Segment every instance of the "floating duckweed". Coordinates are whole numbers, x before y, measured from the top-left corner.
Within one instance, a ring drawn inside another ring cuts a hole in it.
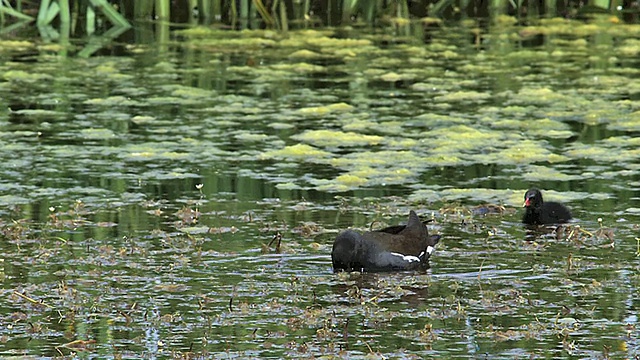
[[[269,136],[265,134],[257,133],[241,132],[241,133],[235,135],[236,139],[248,142],[259,142],[267,140]]]
[[[351,186],[343,184],[337,182],[324,179],[311,179],[310,181],[315,187],[316,191],[335,192],[343,192],[348,191],[353,189]]]
[[[55,111],[51,110],[39,109],[19,109],[21,110],[12,111],[13,115],[14,114],[22,115],[34,118],[45,117],[59,117],[64,115],[64,113],[62,112]]]
[[[306,29],[307,30],[291,31],[288,37],[280,41],[279,44],[282,47],[293,47],[297,48],[304,47],[308,46],[308,40],[312,38],[324,38],[329,37],[333,35],[333,31],[329,29],[322,30],[318,30]]]
[[[102,63],[95,67],[95,72],[103,76],[112,76],[112,75],[120,73],[120,71],[118,67],[118,64],[114,61],[109,61]]]
[[[397,149],[401,149],[412,148],[417,146],[420,144],[419,140],[408,138],[388,138],[385,140],[385,144],[390,148]]]
[[[295,144],[297,145],[287,146],[283,149],[267,151],[260,156],[264,159],[273,158],[323,158],[330,157],[331,153],[318,149],[309,145],[303,144]]]
[[[636,111],[621,119],[616,119],[616,121],[608,125],[608,128],[616,130],[629,131],[640,131],[640,111]]]
[[[294,72],[297,73],[309,73],[322,72],[326,71],[326,68],[322,66],[309,64],[302,62],[301,63],[287,64],[283,63],[270,66],[271,69]]]
[[[131,100],[123,96],[113,96],[106,98],[97,98],[85,100],[83,103],[86,105],[95,105],[111,107],[116,106],[138,106],[141,104],[137,101]]]
[[[517,60],[528,63],[535,62],[545,61],[549,59],[549,52],[537,51],[523,49],[523,50],[511,52],[505,55],[505,59],[512,60],[512,61]]]
[[[353,106],[345,103],[337,103],[324,106],[312,107],[302,108],[298,110],[298,113],[306,115],[323,115],[328,113],[337,112],[347,112],[353,110]]]
[[[223,37],[225,38],[199,40],[190,42],[189,45],[196,48],[204,48],[212,50],[225,50],[229,51],[248,50],[266,47],[273,47],[277,46],[277,41],[269,39],[252,37],[234,38]]]
[[[209,37],[214,34],[224,35],[223,33],[215,28],[202,26],[197,26],[178,30],[177,29],[174,33],[177,35],[192,37]],[[228,35],[228,32],[224,33]]]
[[[291,129],[295,127],[293,124],[287,123],[278,122],[274,122],[267,125],[270,127],[277,130],[284,130]]]
[[[365,184],[367,181],[366,179],[352,174],[344,174],[339,176],[334,180],[337,182],[348,187],[358,187]]]
[[[306,39],[307,44],[312,46],[316,46],[324,51],[328,48],[333,48],[348,49],[355,50],[352,48],[361,47],[368,47],[373,45],[372,41],[365,39],[354,39],[344,38],[346,39],[332,38],[324,36],[322,37],[315,37]]]
[[[530,133],[535,136],[542,137],[557,139],[566,139],[571,137],[574,136],[574,133],[570,131],[554,130],[544,130],[540,129],[538,130],[532,130]]]
[[[0,40],[0,41],[0,52],[11,51],[24,51],[29,49],[30,48],[35,46],[34,43],[27,41],[2,40]]]
[[[640,40],[636,39],[626,39],[623,44],[623,45],[617,48],[617,52],[620,56],[631,57],[637,56],[640,52]]]
[[[371,186],[378,185],[401,184],[405,183],[410,178],[415,177],[416,174],[411,170],[404,168],[389,168],[377,167],[375,168],[364,166],[365,167],[354,169],[347,174],[362,178],[367,178],[367,185]]]
[[[114,132],[111,130],[103,128],[100,129],[96,128],[92,128],[88,129],[83,129],[81,130],[81,134],[80,136],[86,139],[107,139],[114,138],[115,136]]]
[[[33,72],[28,72],[20,70],[10,70],[3,73],[2,76],[5,80],[18,82],[22,82],[33,83],[41,81],[50,80],[54,78],[48,74],[44,74]]]
[[[516,17],[500,14],[495,19],[496,24],[504,26],[505,25],[510,26],[514,25],[518,23],[518,19],[514,18]]]
[[[497,189],[475,188],[458,189],[454,188],[452,189],[441,189],[437,191],[430,189],[419,189],[409,196],[410,200],[416,202],[421,202],[426,201],[430,202],[439,201],[456,201],[466,199],[476,202],[500,204],[504,204],[512,206],[522,206],[522,195],[525,190],[509,190]]]
[[[424,137],[432,138],[430,145],[434,146],[434,151],[443,154],[455,155],[457,158],[459,152],[466,150],[479,149],[483,149],[492,147],[502,140],[503,136],[500,132],[488,130],[480,130],[464,125],[455,126],[437,129],[427,133],[425,133]]]
[[[394,82],[402,80],[404,80],[404,77],[401,75],[397,73],[393,72],[389,72],[389,73],[382,74],[380,77],[380,79],[386,82]]]
[[[302,188],[298,185],[292,182],[286,182],[284,183],[278,183],[274,186],[278,189],[283,190],[294,190]]]
[[[200,99],[196,98],[187,98],[167,96],[159,96],[155,97],[147,98],[147,102],[152,105],[194,105],[199,104]]]
[[[17,204],[26,204],[32,202],[32,199],[28,198],[21,197],[16,195],[0,195],[0,205],[3,206],[14,206]]]
[[[135,116],[130,120],[134,123],[140,125],[150,123],[156,120],[156,118],[152,116],[148,116],[140,115],[139,116]]]
[[[411,23],[411,20],[408,19],[403,17],[391,17],[393,18],[389,19],[392,24],[396,26],[405,26]]]
[[[551,138],[567,138],[573,136],[573,132],[569,131],[570,127],[568,124],[559,121],[547,119],[549,118],[534,120],[519,120],[509,119],[495,120],[492,118],[483,118],[482,122],[488,124],[493,127],[497,128],[518,129],[525,130],[532,135]]]
[[[294,58],[309,59],[314,59],[322,56],[322,55],[316,52],[309,50],[303,49],[294,52],[289,55],[289,58],[294,59]]]
[[[491,163],[504,164],[529,164],[535,162],[542,162],[547,161],[551,163],[563,162],[568,160],[568,158],[562,155],[555,154],[545,148],[543,143],[530,140],[523,140],[515,142],[511,141],[504,145],[511,145],[505,149],[489,155],[489,158],[492,159]]]
[[[142,174],[142,177],[146,179],[161,180],[183,179],[192,178],[196,178],[201,177],[197,174],[192,173],[182,170],[184,169],[174,169],[173,171],[157,170],[151,170],[146,172]]]
[[[566,155],[573,158],[580,159],[589,158],[598,161],[618,161],[619,152],[614,151],[610,148],[606,148],[589,144],[572,144],[570,150],[566,151]]]
[[[343,130],[349,131],[374,131],[386,134],[395,134],[399,135],[404,133],[405,129],[403,128],[404,122],[396,121],[375,122],[370,119],[363,119],[348,117],[350,118],[342,118],[341,120],[344,124],[342,127]]]
[[[430,128],[441,127],[447,125],[470,124],[474,121],[472,119],[458,116],[453,116],[442,114],[426,113],[415,117],[414,122],[423,126]]]
[[[620,147],[630,146],[633,147],[640,147],[640,137],[618,136],[610,137],[602,141],[603,143],[611,146]]]
[[[429,17],[422,17],[424,18],[420,18],[420,21],[425,24],[442,24],[443,22],[443,20],[439,18]]]
[[[439,54],[441,56],[446,59],[456,59],[461,57],[461,56],[458,52],[451,50],[447,50]]]
[[[362,151],[355,153],[351,153],[344,156],[332,158],[329,163],[334,166],[347,169],[352,169],[353,167],[366,166],[370,166],[374,167],[378,166],[385,167],[397,167],[400,163],[404,168],[409,166],[423,168],[427,166],[423,161],[422,157],[411,151],[396,151],[386,150],[376,152],[366,151]]]
[[[316,146],[333,147],[346,147],[372,145],[380,144],[385,139],[380,136],[359,134],[352,132],[345,132],[330,130],[309,130],[297,135],[291,137],[294,139],[310,143]]]
[[[140,160],[161,159],[167,159],[172,160],[189,158],[190,154],[186,153],[170,152],[163,152],[146,151],[142,152],[135,152],[129,153],[124,156],[129,160]]]
[[[551,167],[545,166],[532,165],[528,167],[528,171],[520,175],[523,178],[525,178],[530,181],[562,181],[581,180],[585,179],[590,176],[585,176],[585,174],[575,175],[569,175],[555,169]]]
[[[481,121],[487,124],[492,127],[498,128],[509,129],[519,129],[526,126],[526,122],[521,120],[509,119],[498,119],[496,120],[492,118],[485,118]]]
[[[513,94],[509,95],[509,103],[528,104],[526,105],[534,104],[541,105],[550,104],[556,102],[565,102],[569,103],[573,100],[568,98],[564,94],[557,93],[552,90],[548,88],[544,87],[545,88],[522,88],[517,94]]]
[[[204,234],[208,233],[210,228],[207,226],[191,226],[187,227],[184,227],[179,229],[181,232],[193,235],[196,234]]]
[[[215,96],[216,93],[213,91],[199,88],[183,86],[180,87],[172,91],[171,94],[172,97],[195,98],[209,98]]]

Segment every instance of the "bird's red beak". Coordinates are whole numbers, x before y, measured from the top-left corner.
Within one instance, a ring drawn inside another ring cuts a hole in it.
[[[529,207],[530,205],[530,199],[528,198],[524,200],[526,201],[524,202],[523,207]]]

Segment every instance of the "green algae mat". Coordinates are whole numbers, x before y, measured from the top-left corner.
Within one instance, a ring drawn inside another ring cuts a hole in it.
[[[397,358],[633,358],[640,350],[638,323],[640,188],[640,27],[605,18],[588,21],[548,19],[522,27],[505,17],[485,28],[469,20],[400,37],[390,29],[330,29],[287,32],[255,31],[232,32],[200,28],[176,31],[167,44],[129,44],[125,56],[97,56],[85,59],[59,57],[56,46],[25,40],[0,40],[0,281],[0,355],[4,358]],[[442,238],[427,273],[332,274],[330,256],[332,240],[340,230],[378,228],[403,222],[410,209],[416,210]],[[544,190],[545,199],[566,203],[577,219],[565,226],[529,231],[521,225],[523,194],[532,185]]]

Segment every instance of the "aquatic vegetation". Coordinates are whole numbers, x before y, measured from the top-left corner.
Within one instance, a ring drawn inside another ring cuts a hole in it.
[[[131,55],[52,61],[49,50],[28,44],[1,45],[0,155],[3,159],[0,208],[0,276],[6,287],[6,300],[0,313],[0,354],[49,357],[100,353],[107,357],[271,357],[275,358],[348,357],[511,357],[529,353],[542,357],[629,357],[637,351],[632,303],[640,283],[636,277],[639,174],[638,103],[636,28],[620,23],[546,19],[520,27],[511,16],[486,26],[471,18],[458,28],[427,19],[418,20],[422,32],[400,37],[400,28],[363,34],[358,27],[280,32],[268,30],[234,32],[207,27],[177,30],[166,48],[126,49]],[[376,229],[401,223],[409,208],[416,208],[429,228],[444,236],[428,273],[332,275],[329,256],[332,238],[343,228]],[[546,199],[568,204],[576,222],[529,231],[521,226],[523,193],[531,185],[543,188]],[[21,51],[38,54],[24,62],[14,60]]]
[[[310,143],[315,146],[328,147],[348,147],[372,145],[378,145],[385,139],[380,136],[359,134],[352,132],[344,132],[329,130],[309,130],[297,135],[292,136],[293,139]]]
[[[28,72],[21,70],[11,70],[5,71],[2,75],[3,79],[14,82],[18,82],[33,83],[41,81],[49,81],[53,79],[51,75],[43,73]]]

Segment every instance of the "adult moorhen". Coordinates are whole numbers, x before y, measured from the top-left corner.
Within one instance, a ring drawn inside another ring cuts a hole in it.
[[[522,222],[525,224],[532,225],[555,224],[568,222],[572,217],[571,213],[568,208],[561,204],[556,202],[544,202],[540,190],[531,187],[524,195],[524,201],[525,213]]]
[[[410,211],[408,223],[404,226],[394,226],[378,231],[372,231],[361,234],[352,230],[347,230],[339,234],[334,241],[331,257],[334,271],[364,271],[368,272],[399,271],[425,269],[429,267],[429,258],[435,249],[434,247],[440,239],[439,235],[429,236],[427,228],[414,211]]]

